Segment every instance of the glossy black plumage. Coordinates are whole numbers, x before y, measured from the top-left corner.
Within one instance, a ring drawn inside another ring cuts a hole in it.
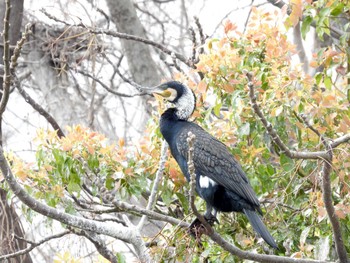
[[[190,131],[195,135],[193,162],[195,167],[196,181],[196,192],[207,202],[207,209],[205,217],[209,218],[216,215],[216,211],[227,212],[244,212],[254,228],[270,246],[277,248],[275,241],[269,233],[258,214],[262,214],[259,202],[249,182],[247,177],[239,164],[230,153],[227,147],[195,123],[186,120],[192,113],[194,109],[195,101],[191,102],[190,90],[178,82],[170,82],[162,85],[160,90],[164,90],[168,88],[176,90],[173,94],[178,95],[170,101],[177,107],[167,109],[162,115],[160,121],[160,129],[162,134],[169,145],[172,154],[189,182],[188,165],[187,167],[188,147],[187,138]],[[186,104],[185,100],[181,102],[181,97],[185,94],[189,109],[183,109]],[[193,100],[196,100],[192,94]]]

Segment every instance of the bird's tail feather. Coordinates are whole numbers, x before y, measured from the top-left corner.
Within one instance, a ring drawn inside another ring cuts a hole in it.
[[[255,211],[246,209],[243,209],[243,210],[245,214],[248,218],[252,226],[257,233],[261,235],[261,236],[266,242],[268,244],[272,247],[276,249],[278,249],[277,245],[274,239],[271,235],[262,221],[260,217]]]

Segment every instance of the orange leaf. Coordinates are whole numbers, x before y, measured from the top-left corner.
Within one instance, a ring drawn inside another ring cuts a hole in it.
[[[228,20],[225,22],[224,29],[225,34],[226,34],[231,31],[236,29],[238,27],[232,23],[232,22]]]
[[[293,27],[297,25],[299,21],[302,16],[303,8],[302,0],[293,0],[291,1],[292,7],[292,11],[290,15],[290,22],[292,23]]]
[[[200,81],[197,87],[197,91],[200,93],[205,93],[207,90],[207,85],[203,80],[201,81]]]

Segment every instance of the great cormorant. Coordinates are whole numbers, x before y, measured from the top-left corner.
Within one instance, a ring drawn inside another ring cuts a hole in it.
[[[239,164],[229,151],[227,147],[195,123],[187,121],[194,111],[196,101],[195,96],[191,89],[179,82],[175,81],[170,81],[153,88],[151,92],[161,95],[176,107],[169,108],[161,115],[160,122],[160,130],[163,136],[169,145],[172,155],[176,160],[187,180],[190,181],[190,177],[188,169],[188,145],[187,138],[190,131],[195,135],[194,146],[193,161],[195,169],[196,181],[196,190],[200,197],[205,200],[207,207],[204,217],[209,220],[216,219],[216,215],[217,211],[226,212],[243,212],[248,218],[252,226],[271,247],[277,248],[277,245],[262,221],[258,213],[262,215],[260,204],[255,193],[250,184],[246,175]]]

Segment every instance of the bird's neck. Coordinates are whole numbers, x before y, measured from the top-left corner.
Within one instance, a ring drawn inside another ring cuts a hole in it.
[[[175,108],[169,108],[161,115],[160,124],[160,130],[162,134],[168,143],[169,143],[172,137],[178,128],[177,125],[185,121],[186,122],[185,120],[181,120],[177,115],[177,109]]]

